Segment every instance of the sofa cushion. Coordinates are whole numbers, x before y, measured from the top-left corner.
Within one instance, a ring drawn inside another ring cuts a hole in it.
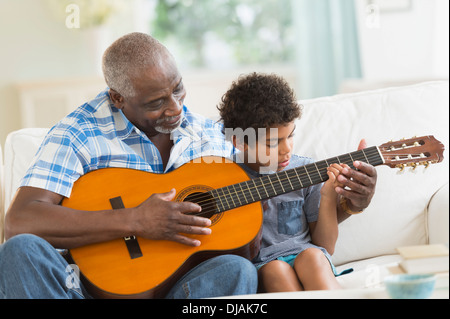
[[[385,89],[302,101],[304,108],[303,117],[298,121],[295,138],[294,153],[311,157],[318,160],[324,159],[354,151],[363,137],[367,140],[368,146],[379,145],[389,141],[416,136],[433,135],[448,148],[449,110],[449,88],[447,80],[402,87]],[[421,167],[412,172],[409,168],[403,172],[383,166],[377,167],[378,177],[376,193],[370,206],[363,214],[354,216],[340,225],[340,233],[333,260],[337,265],[355,260],[389,254],[395,254],[395,248],[401,246],[428,243],[426,216],[428,203],[435,192],[448,182],[448,153],[446,149],[444,162],[425,169]]]

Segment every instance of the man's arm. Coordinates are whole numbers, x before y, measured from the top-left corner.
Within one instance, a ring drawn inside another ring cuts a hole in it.
[[[196,247],[200,242],[179,234],[196,234],[205,235],[210,234],[210,219],[187,215],[186,212],[199,212],[201,207],[192,203],[180,203],[171,201],[175,195],[174,190],[164,194],[155,194],[150,197],[138,207],[121,209],[90,212],[77,210],[61,206],[62,196],[46,190],[32,187],[23,187],[18,190],[5,218],[5,232],[6,238],[23,233],[35,234],[45,239],[56,248],[70,249],[94,243],[102,242],[132,235],[150,239],[171,240]]]

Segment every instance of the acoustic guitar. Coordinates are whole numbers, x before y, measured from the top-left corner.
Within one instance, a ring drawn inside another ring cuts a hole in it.
[[[165,174],[156,174],[124,168],[105,168],[88,173],[80,178],[74,185],[71,197],[63,200],[62,205],[70,208],[93,211],[138,206],[154,193],[164,193],[173,188],[177,189],[176,201],[187,201],[199,204],[202,208],[200,215],[211,219],[212,235],[189,235],[202,241],[202,246],[192,247],[170,241],[139,238],[133,236],[102,243],[89,245],[69,250],[73,262],[80,268],[82,281],[94,297],[109,298],[161,298],[188,271],[200,263],[212,257],[224,254],[236,254],[252,260],[259,252],[263,214],[260,201],[265,199],[327,181],[327,167],[334,163],[344,163],[353,168],[353,161],[362,161],[374,166],[385,165],[402,169],[441,162],[443,157],[444,146],[431,135],[384,144],[368,148],[318,162],[254,179],[250,179],[239,165],[220,157],[208,157],[196,159],[172,172]]]

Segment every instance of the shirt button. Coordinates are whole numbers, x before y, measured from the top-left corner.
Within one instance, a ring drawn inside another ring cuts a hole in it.
[[[155,161],[158,161],[159,160],[158,156],[155,156],[153,157]]]

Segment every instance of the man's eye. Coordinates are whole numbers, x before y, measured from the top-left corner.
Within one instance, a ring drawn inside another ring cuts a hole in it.
[[[181,83],[174,91],[173,93],[177,95],[180,94],[182,94],[184,90],[184,87]]]
[[[163,101],[161,100],[157,100],[159,101],[154,101],[145,105],[146,108],[151,110],[155,110],[160,108],[163,104]]]

